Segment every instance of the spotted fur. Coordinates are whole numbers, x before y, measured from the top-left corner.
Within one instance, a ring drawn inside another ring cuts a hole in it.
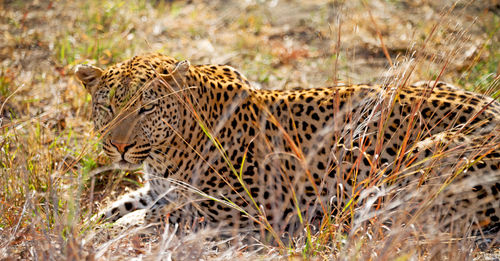
[[[418,183],[424,176],[435,177],[442,183],[447,175],[456,175],[454,186],[445,189],[437,206],[449,205],[455,211],[440,219],[451,224],[451,217],[467,213],[468,222],[477,229],[486,228],[498,231],[500,214],[500,139],[498,134],[500,122],[500,104],[488,97],[460,89],[441,82],[423,82],[409,86],[356,85],[297,90],[254,90],[244,76],[233,68],[225,65],[194,65],[160,54],[147,54],[113,65],[104,71],[96,67],[81,64],[75,72],[92,96],[92,117],[96,130],[102,134],[104,152],[123,168],[135,168],[143,164],[147,182],[144,187],[125,196],[102,212],[108,219],[115,220],[132,211],[152,207],[148,217],[152,222],[168,215],[170,222],[179,222],[188,217],[200,217],[208,224],[238,227],[243,230],[257,230],[265,217],[274,231],[295,234],[303,228],[298,213],[307,221],[317,223],[329,214],[338,213],[367,186],[386,187],[392,185],[403,187]],[[446,154],[439,163],[432,157],[437,151]],[[477,175],[476,183],[466,180]]]

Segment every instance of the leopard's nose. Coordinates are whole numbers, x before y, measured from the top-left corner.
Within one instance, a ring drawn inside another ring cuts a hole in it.
[[[130,143],[122,143],[112,140],[110,142],[118,151],[121,154],[125,153],[128,148],[131,147],[132,144]]]

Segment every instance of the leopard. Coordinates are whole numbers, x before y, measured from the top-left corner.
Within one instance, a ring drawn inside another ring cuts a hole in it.
[[[491,97],[462,89],[440,81],[423,81],[413,84],[338,84],[326,87],[286,90],[266,90],[254,87],[244,75],[229,65],[193,65],[187,60],[181,60],[159,53],[149,53],[131,58],[103,69],[87,64],[80,64],[74,74],[91,96],[94,128],[102,140],[102,149],[115,165],[124,170],[143,169],[145,183],[142,187],[123,196],[101,211],[99,215],[108,222],[114,222],[133,212],[146,209],[146,223],[189,223],[259,234],[280,238],[291,238],[303,232],[306,226],[319,228],[326,222],[336,222],[331,218],[351,209],[369,213],[377,211],[367,191],[387,191],[379,202],[390,202],[397,198],[415,205],[422,204],[415,195],[423,194],[422,187],[436,188],[429,214],[442,223],[445,230],[465,231],[464,223],[482,233],[487,230],[497,240],[500,222],[500,103]]]

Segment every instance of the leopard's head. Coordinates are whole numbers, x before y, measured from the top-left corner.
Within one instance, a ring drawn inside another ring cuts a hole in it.
[[[103,140],[103,148],[106,154],[123,168],[135,168],[149,157],[170,135],[174,135],[174,130],[179,122],[179,115],[180,89],[184,86],[185,77],[191,67],[188,61],[178,62],[172,58],[160,55],[147,55],[145,56],[137,56],[126,61],[112,66],[105,70],[89,65],[79,65],[76,70],[76,75],[91,95],[92,99],[92,118],[95,130],[100,133]]]

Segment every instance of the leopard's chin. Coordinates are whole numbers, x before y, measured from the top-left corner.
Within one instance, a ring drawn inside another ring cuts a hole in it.
[[[114,164],[118,169],[125,170],[135,170],[141,167],[142,166],[142,162],[140,163],[132,163],[124,160],[120,160],[120,161],[114,163]]]

